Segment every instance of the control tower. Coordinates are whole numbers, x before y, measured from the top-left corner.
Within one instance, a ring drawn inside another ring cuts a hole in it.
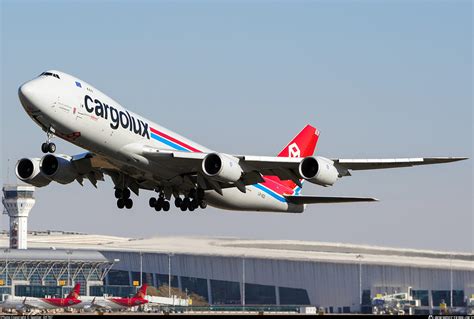
[[[34,186],[24,185],[3,185],[3,195],[2,202],[5,209],[4,213],[8,214],[10,218],[10,248],[15,249],[27,249],[27,222],[30,210],[32,209],[35,203],[34,195],[35,188]]]

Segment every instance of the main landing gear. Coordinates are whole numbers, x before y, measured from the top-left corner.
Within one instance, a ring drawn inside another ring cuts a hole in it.
[[[130,210],[133,206],[133,201],[130,197],[131,193],[129,189],[128,188],[122,189],[116,188],[115,191],[115,196],[117,199],[117,206],[119,209],[123,209],[124,207]]]
[[[204,190],[200,189],[196,190],[194,189],[189,192],[189,194],[183,198],[179,197],[180,196],[175,197],[174,203],[176,207],[181,209],[181,211],[187,211],[185,210],[193,211],[199,207],[203,209],[207,207],[207,203],[204,200]],[[166,200],[164,194],[161,192],[158,198],[153,198],[155,197],[150,198],[149,203],[150,207],[155,208],[156,211],[168,211],[170,208],[170,201]]]
[[[52,128],[50,128],[47,133],[47,140],[46,142],[42,144],[41,149],[43,153],[54,153],[56,150],[56,146],[55,144],[51,142],[51,140],[53,137],[53,132]]]
[[[149,205],[157,211],[161,211],[161,210],[165,211],[169,211],[170,207],[170,205],[169,201],[166,200],[164,195],[161,191],[158,198],[151,197],[149,201]]]

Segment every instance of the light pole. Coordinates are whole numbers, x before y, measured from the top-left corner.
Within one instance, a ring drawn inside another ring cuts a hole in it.
[[[242,258],[242,302],[243,308],[245,305],[245,255],[243,255]]]
[[[8,286],[8,254],[10,251],[10,249],[8,248],[6,249],[4,249],[5,255],[6,256],[5,259],[6,264],[5,269],[6,275],[5,286]]]
[[[172,253],[168,253],[168,294],[170,299],[171,297],[171,256],[173,256],[173,254]]]
[[[72,253],[71,249],[66,251],[67,257],[67,286],[69,287],[71,286],[70,275],[70,256]]]
[[[140,250],[139,256],[140,254],[140,279],[139,284],[140,282],[140,287],[144,284],[142,283],[143,273],[143,254]]]
[[[450,254],[450,308],[453,308],[453,275],[452,260],[453,256],[454,255]]]
[[[355,257],[359,260],[359,293],[360,309],[362,312],[362,260],[363,256],[360,254]]]

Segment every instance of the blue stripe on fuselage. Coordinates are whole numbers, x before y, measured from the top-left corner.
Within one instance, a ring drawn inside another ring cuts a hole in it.
[[[265,187],[260,184],[254,184],[253,186],[259,189],[276,199],[281,202],[286,202],[286,200],[285,198],[274,193]]]
[[[189,150],[185,148],[162,137],[156,134],[152,133],[150,133],[150,135],[152,138],[157,140],[167,145],[176,149],[177,150],[185,151],[189,152]]]

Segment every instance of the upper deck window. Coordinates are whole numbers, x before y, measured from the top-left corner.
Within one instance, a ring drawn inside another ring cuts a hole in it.
[[[54,73],[48,72],[44,72],[40,74],[40,76],[44,75],[45,76],[52,76],[58,79],[60,79],[59,75]]]

